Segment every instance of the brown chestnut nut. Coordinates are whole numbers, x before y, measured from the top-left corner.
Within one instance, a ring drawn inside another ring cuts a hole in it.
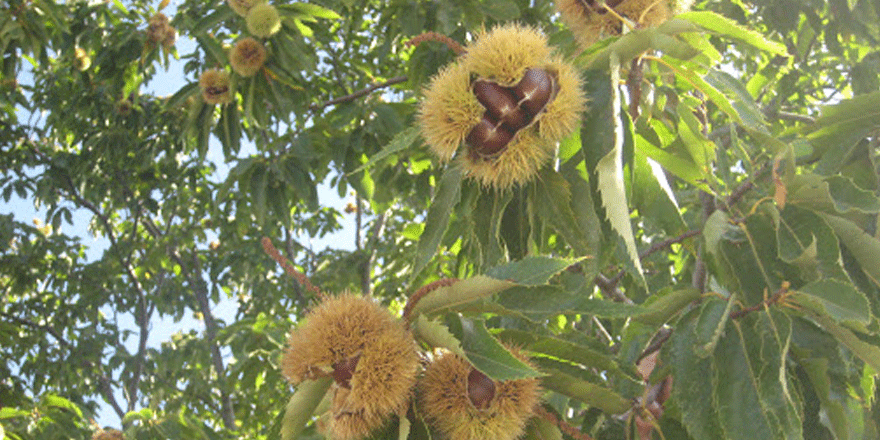
[[[481,372],[473,368],[468,376],[468,395],[469,399],[475,408],[482,409],[488,408],[495,395],[496,387],[493,380]]]
[[[357,366],[360,356],[358,355],[339,362],[338,362],[333,365],[334,370],[332,376],[338,385],[344,388],[350,389],[350,379],[352,378]]]
[[[485,115],[481,120],[469,133],[466,137],[467,144],[471,147],[471,151],[482,157],[490,157],[499,153],[504,150],[513,137],[513,133],[508,131],[499,123],[495,123]]]
[[[519,101],[519,105],[529,113],[533,117],[538,115],[551,100],[554,90],[554,80],[546,71],[542,69],[531,68],[526,70],[523,77],[513,89],[514,93]]]
[[[530,118],[517,106],[517,101],[509,89],[496,83],[483,80],[476,80],[472,86],[473,92],[478,101],[485,107],[494,120],[502,122],[512,131],[516,131],[522,128],[530,122]]]

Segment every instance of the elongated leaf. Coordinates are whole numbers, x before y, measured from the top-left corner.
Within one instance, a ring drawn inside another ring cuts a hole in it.
[[[847,420],[845,407],[839,400],[849,400],[847,395],[840,396],[838,392],[832,397],[831,382],[829,375],[829,360],[825,358],[810,358],[801,360],[800,359],[799,363],[807,374],[813,386],[813,389],[821,401],[822,409],[828,420],[827,424],[839,440],[850,440],[850,425]]]
[[[836,322],[859,322],[866,325],[871,321],[870,304],[867,298],[850,283],[838,280],[827,279],[814,282],[800,288],[794,297],[794,301],[811,310],[831,316]]]
[[[771,419],[771,411],[763,401],[759,386],[760,379],[753,373],[761,367],[761,359],[751,358],[748,344],[756,344],[756,341],[750,341],[743,334],[739,325],[732,325],[724,337],[719,342],[713,364],[714,377],[713,382],[713,401],[717,411],[720,424],[726,437],[732,440],[746,440],[782,438]]]
[[[485,275],[498,279],[510,281],[517,284],[523,285],[534,286],[544,284],[553,276],[570,266],[574,265],[584,258],[560,259],[543,256],[535,256],[533,257],[527,257],[522,260],[495,267],[487,271]]]
[[[736,301],[713,298],[706,301],[701,305],[699,316],[696,322],[695,332],[696,344],[694,350],[698,357],[704,358],[714,353],[717,344],[726,328],[732,306]]]
[[[575,250],[576,254],[584,256],[591,256],[596,251],[590,248],[590,241],[585,237],[585,232],[577,228],[577,220],[571,206],[571,193],[566,180],[557,172],[549,168],[544,168],[534,184],[531,200],[535,211],[540,216],[565,238],[566,242]]]
[[[489,377],[496,380],[509,380],[529,378],[543,375],[516,357],[493,337],[489,334],[482,320],[472,320],[461,317],[462,335],[462,348],[467,358],[475,368]]]
[[[631,407],[629,400],[604,386],[581,379],[562,370],[550,367],[551,363],[549,359],[541,359],[542,370],[547,374],[541,381],[543,387],[555,391],[560,394],[579,400],[588,405],[598,408],[608,414],[622,414]],[[557,366],[562,367],[561,363],[555,362]]]
[[[498,335],[504,340],[511,341],[531,351],[551,356],[554,358],[567,361],[613,374],[617,377],[625,379],[634,383],[643,381],[634,365],[628,364],[622,365],[616,361],[614,355],[605,347],[593,347],[549,336],[541,336],[534,333],[520,330],[505,330]]]
[[[295,9],[305,14],[320,18],[336,20],[342,18],[339,14],[331,10],[314,4],[301,2],[295,2],[286,6]]]
[[[876,213],[880,212],[880,199],[872,192],[858,187],[851,179],[841,176],[830,176],[824,180],[828,184],[828,189],[836,210],[841,213],[847,213],[853,211],[864,213]]]
[[[456,166],[450,166],[444,173],[440,181],[425,220],[425,228],[419,240],[416,259],[411,277],[412,280],[423,270],[434,256],[448,227],[451,214],[454,207],[460,200],[462,177],[462,170]]]
[[[497,296],[496,303],[508,310],[514,311],[528,319],[539,322],[559,314],[578,314],[591,315],[606,318],[622,318],[642,316],[652,312],[650,308],[632,304],[618,303],[605,300],[593,299],[587,299],[581,292],[568,292],[555,286],[536,286],[532,287],[516,286],[500,292]]]
[[[831,318],[823,315],[813,315],[812,318],[823,328],[831,334],[840,342],[847,346],[851,351],[874,369],[874,371],[880,371],[880,347],[863,341],[856,336],[856,334],[833,321]]]
[[[833,229],[841,241],[860,264],[863,271],[877,286],[880,286],[880,246],[880,240],[869,235],[852,222],[836,216],[826,215],[822,215]]]
[[[427,319],[424,315],[420,315],[413,321],[413,333],[422,341],[433,347],[442,347],[464,358],[465,354],[461,347],[461,343],[449,330],[444,324],[436,321]]]
[[[489,297],[505,289],[512,287],[514,283],[481,275],[457,282],[449,286],[441,287],[430,292],[417,303],[412,312],[413,316],[420,314],[432,314],[451,309],[480,299]]]
[[[722,93],[728,99],[738,115],[740,122],[748,129],[769,134],[765,124],[764,114],[758,107],[753,98],[741,81],[726,72],[720,70],[712,69],[704,77],[707,83]]]
[[[696,355],[694,348],[699,344],[696,331],[696,321],[700,314],[700,309],[693,309],[682,317],[678,322],[674,333],[664,346],[662,356],[664,363],[670,365],[674,381],[672,396],[681,409],[681,420],[690,435],[696,440],[717,440],[720,436],[721,430],[718,419],[718,414],[713,405],[711,381],[712,373],[712,358],[702,358]]]
[[[648,309],[643,313],[633,315],[633,319],[640,322],[651,325],[659,325],[668,321],[677,314],[683,310],[686,306],[700,297],[700,293],[697,289],[691,288],[676,290],[668,288],[654,294],[641,306]]]
[[[72,411],[78,417],[82,418],[83,414],[80,408],[73,402],[67,399],[57,395],[52,394],[48,394],[41,397],[41,404],[46,406],[53,407],[61,408]]]
[[[643,284],[645,283],[643,272],[631,225],[623,174],[623,128],[620,118],[620,102],[617,87],[619,80],[619,63],[616,55],[611,56],[611,85],[612,89],[610,103],[612,107],[612,122],[614,129],[614,146],[610,152],[600,160],[596,168],[596,172],[598,176],[598,186],[607,217],[612,227],[624,241],[627,252],[631,262]]]
[[[347,174],[352,175],[368,168],[391,155],[410,147],[419,136],[419,129],[416,127],[410,127],[400,132],[386,145],[377,153],[368,160],[368,162]]]
[[[314,381],[308,380],[299,384],[295,392],[286,405],[284,417],[282,424],[281,435],[282,440],[296,440],[302,432],[326,393],[333,381],[331,377],[325,377]]]
[[[760,49],[777,55],[786,56],[787,52],[785,45],[768,40],[767,37],[761,34],[741,27],[731,20],[714,12],[706,11],[692,11],[677,15],[677,18],[689,21],[707,30],[717,34],[739,40]]]

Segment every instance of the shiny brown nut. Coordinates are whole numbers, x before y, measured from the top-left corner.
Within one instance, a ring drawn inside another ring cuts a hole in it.
[[[523,77],[513,89],[513,91],[519,101],[519,106],[531,115],[531,117],[537,116],[551,100],[553,94],[554,82],[553,78],[543,69],[531,68],[526,70]]]
[[[509,130],[516,131],[522,128],[529,123],[531,119],[518,107],[516,99],[509,89],[498,84],[483,80],[474,81],[473,88],[473,92],[478,101],[485,107],[494,120],[499,121],[505,124]]]
[[[496,388],[494,381],[476,369],[472,369],[468,376],[468,395],[469,399],[474,406],[479,409],[483,409],[488,408],[495,395]]]
[[[333,365],[334,370],[332,376],[338,385],[344,388],[350,389],[350,379],[352,378],[357,366],[360,356],[358,355],[339,362]]]
[[[501,152],[513,138],[513,133],[504,128],[501,123],[496,123],[484,115],[480,122],[473,128],[466,137],[467,144],[471,147],[471,151],[482,157],[490,157]]]

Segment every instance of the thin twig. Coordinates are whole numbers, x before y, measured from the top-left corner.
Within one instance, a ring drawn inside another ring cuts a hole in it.
[[[371,85],[365,88],[344,96],[326,101],[319,104],[311,104],[309,107],[310,110],[319,110],[329,106],[345,102],[351,101],[371,93],[376,90],[380,89],[404,82],[408,80],[408,76],[397,76],[381,83]]]
[[[261,241],[264,251],[268,255],[282,267],[288,275],[294,278],[300,284],[316,294],[321,295],[321,290],[312,284],[310,280],[303,274],[295,269],[291,263],[278,252],[268,237],[263,237]]]
[[[701,230],[691,230],[677,236],[667,239],[660,242],[656,243],[644,251],[639,254],[639,259],[643,260],[649,256],[674,244],[680,243],[687,239],[700,234]],[[608,286],[615,286],[626,272],[624,270],[620,270],[613,278],[607,280]]]
[[[771,297],[767,298],[760,303],[753,306],[749,307],[730,313],[730,319],[738,319],[752,312],[763,310],[780,301],[784,296],[790,292],[790,284],[787,282],[783,282],[782,285]]]
[[[460,44],[458,42],[447,36],[436,32],[426,32],[415,37],[404,44],[408,47],[417,46],[424,42],[431,41],[439,42],[444,44],[457,55],[461,55],[466,53],[466,49]]]
[[[643,64],[641,58],[636,58],[632,60],[626,83],[629,95],[630,102],[629,105],[629,112],[630,116],[633,121],[639,117],[639,106],[642,94],[641,83],[643,79]]]

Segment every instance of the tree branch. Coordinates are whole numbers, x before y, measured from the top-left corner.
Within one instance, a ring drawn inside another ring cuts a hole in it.
[[[397,76],[381,83],[371,85],[363,89],[354,92],[345,96],[329,100],[319,104],[311,104],[309,107],[310,110],[319,110],[329,106],[345,102],[352,101],[356,99],[369,94],[376,90],[380,89],[404,82],[408,80],[408,76]]]

